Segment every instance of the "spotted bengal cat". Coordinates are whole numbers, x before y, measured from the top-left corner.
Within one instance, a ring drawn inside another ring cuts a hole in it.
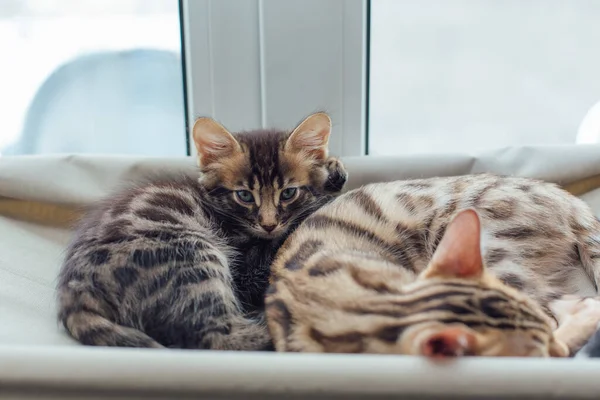
[[[578,350],[593,333],[600,318],[600,303],[593,299],[581,301],[586,296],[596,296],[600,278],[600,224],[585,203],[552,184],[529,179],[482,174],[460,177],[438,178],[371,184],[345,194],[308,217],[280,249],[272,267],[271,283],[266,296],[267,322],[277,351],[304,352],[381,353],[438,356],[478,355],[491,356],[566,356]]]

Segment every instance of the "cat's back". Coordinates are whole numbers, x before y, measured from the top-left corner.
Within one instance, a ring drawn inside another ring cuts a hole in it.
[[[449,218],[459,206],[456,202],[457,196],[449,193],[453,184],[461,178],[436,178],[427,180],[399,181],[369,184],[345,193],[307,218],[286,241],[280,250],[272,268],[274,276],[289,270],[299,269],[300,265],[309,265],[308,259],[316,254],[328,254],[328,258],[333,258],[333,254],[339,253],[339,258],[351,251],[357,256],[381,260],[387,264],[378,266],[386,269],[388,263],[405,265],[412,270],[424,268],[428,256],[432,253],[430,235],[435,234],[434,229],[440,221]]]
[[[411,242],[418,247],[424,258],[431,254],[426,245],[443,233],[444,225],[456,211],[474,202],[468,200],[468,191],[484,190],[485,185],[495,183],[498,178],[491,175],[480,175],[475,177],[449,177],[396,181],[369,184],[346,193],[320,209],[307,219],[284,245],[279,254],[294,251],[288,249],[302,242],[321,243],[329,250],[362,249],[379,246],[384,247],[402,242],[406,248]]]
[[[477,174],[465,176],[432,178],[369,184],[344,194],[309,217],[284,244],[273,267],[275,273],[284,270],[287,263],[310,246],[322,252],[347,251],[351,249],[375,255],[387,252],[391,255],[389,261],[404,265],[418,273],[425,267],[442,237],[449,222],[460,209],[474,208],[482,219],[484,249],[488,264],[495,264],[510,258],[516,263],[535,264],[541,269],[553,263],[564,265],[573,257],[573,246],[577,241],[576,232],[594,227],[596,220],[585,203],[553,184],[532,179],[488,174]],[[543,247],[545,254],[540,254]]]
[[[194,238],[199,237],[214,236],[214,229],[211,229],[210,220],[203,207],[203,192],[198,180],[184,175],[149,178],[145,181],[123,187],[96,204],[78,224],[73,239],[68,248],[60,278],[59,287],[72,279],[74,274],[82,275],[87,269],[94,271],[125,265],[132,261],[141,267],[150,267],[148,263],[171,257],[173,244],[177,244],[178,251],[183,252],[187,249],[191,253],[195,251]]]

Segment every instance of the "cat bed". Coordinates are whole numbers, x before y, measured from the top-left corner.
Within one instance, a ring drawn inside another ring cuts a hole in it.
[[[292,398],[424,398],[439,399],[449,396],[480,399],[510,397],[597,398],[600,392],[599,361],[575,359],[464,359],[439,365],[422,359],[397,356],[291,354],[100,348],[83,347],[70,339],[56,321],[55,284],[65,245],[71,236],[70,226],[90,204],[118,186],[120,181],[163,172],[195,173],[193,157],[171,158],[150,158],[119,156],[70,156],[33,156],[0,158],[0,399],[89,399],[112,398],[127,399],[220,398],[261,399],[285,396]],[[506,148],[473,154],[419,155],[400,157],[361,157],[343,159],[350,174],[348,190],[369,182],[486,172],[539,178],[558,183],[590,204],[596,214],[600,216],[600,145]]]

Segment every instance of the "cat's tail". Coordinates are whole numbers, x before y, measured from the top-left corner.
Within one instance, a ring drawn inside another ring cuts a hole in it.
[[[66,310],[62,310],[60,314],[60,319],[70,335],[84,345],[149,348],[163,348],[163,346],[143,332],[136,329],[119,325],[107,318],[92,310],[79,309],[74,311]]]
[[[85,345],[100,346],[150,348],[163,348],[165,347],[143,332],[137,329],[120,325],[97,312],[86,308],[76,310],[62,309],[59,317],[68,333],[75,339]],[[216,350],[229,350],[264,351],[273,350],[270,337],[263,317],[253,318],[247,318],[239,314],[228,317],[230,324],[228,329],[207,329],[201,332],[202,336],[200,348]]]
[[[205,333],[204,341],[210,343],[210,349],[217,350],[260,351],[269,351],[274,350],[270,336],[265,322],[264,317],[254,318],[236,317],[231,326],[231,331],[223,335],[221,332]]]

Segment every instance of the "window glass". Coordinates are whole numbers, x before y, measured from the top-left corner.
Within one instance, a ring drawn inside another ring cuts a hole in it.
[[[92,153],[115,153],[155,155],[186,155],[186,148],[179,12],[177,0],[1,0],[0,5],[0,50],[3,60],[0,64],[0,104],[2,118],[0,122],[0,154]]]
[[[514,145],[580,143],[598,141],[600,134],[600,106],[594,107],[600,100],[600,23],[600,1],[592,0],[371,0],[370,43],[369,154],[386,154],[463,151]]]

